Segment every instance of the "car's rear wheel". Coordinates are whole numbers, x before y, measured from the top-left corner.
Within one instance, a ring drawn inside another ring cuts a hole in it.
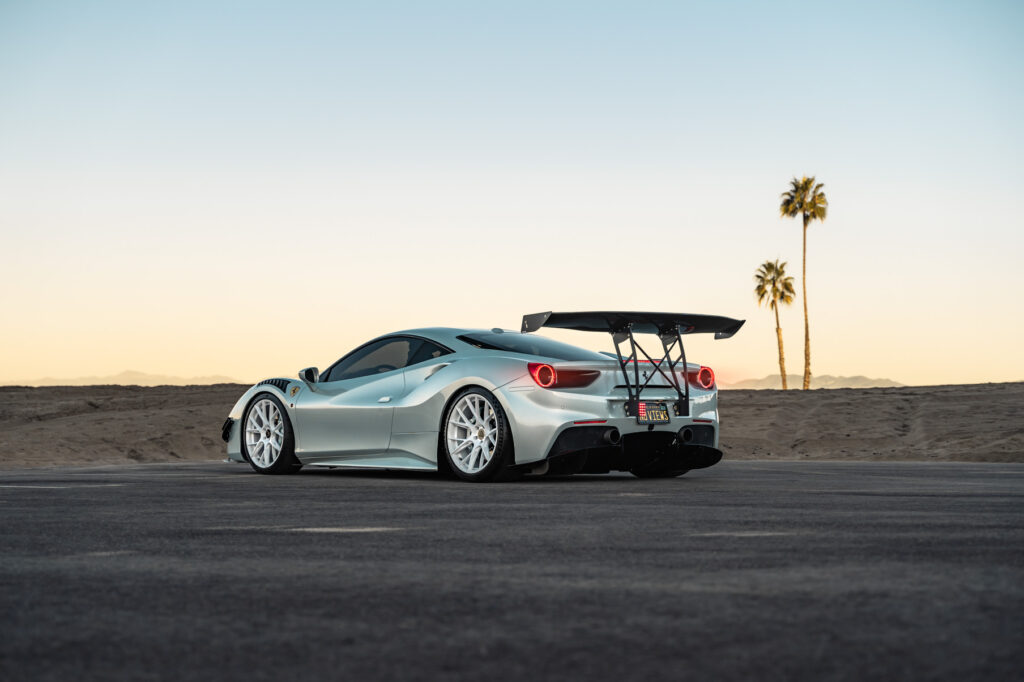
[[[264,393],[256,396],[250,403],[243,417],[243,433],[242,442],[243,454],[254,470],[263,474],[284,474],[297,472],[302,466],[294,456],[294,434],[288,417],[282,403],[272,394]]]
[[[498,480],[512,477],[513,450],[511,433],[504,411],[492,393],[480,387],[472,387],[459,392],[450,403],[444,415],[441,450],[449,469],[459,478],[470,481],[479,482]]]

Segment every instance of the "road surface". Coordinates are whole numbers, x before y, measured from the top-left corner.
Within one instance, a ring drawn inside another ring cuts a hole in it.
[[[291,477],[256,476],[246,466],[218,462],[8,471],[0,475],[0,680],[135,679],[691,679],[712,680],[1017,679],[1024,668],[1024,464],[728,462],[672,480],[640,480],[624,475],[473,485],[421,474],[305,470]]]

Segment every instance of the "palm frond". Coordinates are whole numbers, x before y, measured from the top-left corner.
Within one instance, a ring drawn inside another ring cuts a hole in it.
[[[787,305],[791,304],[795,296],[795,291],[792,277],[785,274],[786,262],[780,263],[778,259],[774,261],[767,261],[760,265],[756,271],[754,277],[755,286],[754,291],[759,306],[767,304],[770,310],[775,310],[780,303]]]
[[[780,196],[780,217],[793,217],[802,216],[806,223],[815,220],[823,221],[827,216],[828,201],[823,191],[824,183],[818,183],[814,176],[803,176],[800,180],[794,177],[790,182],[790,188]]]

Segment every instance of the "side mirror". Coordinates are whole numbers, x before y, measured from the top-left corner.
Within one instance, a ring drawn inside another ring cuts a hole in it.
[[[319,376],[318,368],[314,367],[309,367],[299,371],[299,378],[312,388],[313,384],[317,383]]]

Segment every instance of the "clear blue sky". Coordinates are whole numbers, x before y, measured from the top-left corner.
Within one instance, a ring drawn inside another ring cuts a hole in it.
[[[291,164],[357,167],[399,165],[497,167],[628,165],[675,168],[690,162],[699,168],[775,166],[782,158],[798,168],[840,165],[851,170],[910,173],[916,177],[950,179],[984,169],[992,175],[1020,171],[1015,159],[1022,142],[1024,3],[838,3],[368,2],[6,2],[0,3],[0,70],[5,164],[167,165],[191,169],[198,161],[220,167]]]
[[[180,374],[226,373],[247,378],[329,361],[360,339],[396,328],[433,323],[516,326],[518,314],[556,307],[652,307],[716,312],[751,319],[743,340],[705,351],[737,379],[775,370],[772,322],[752,301],[749,278],[760,261],[781,255],[798,275],[799,230],[777,218],[777,198],[792,174],[818,174],[832,201],[832,217],[812,235],[811,307],[817,345],[816,373],[885,375],[911,383],[1024,379],[1018,261],[1024,242],[1024,2],[841,3],[373,2],[0,2],[0,224],[7,245],[0,257],[2,295],[13,329],[1,349],[0,381],[54,374],[70,376],[134,369]],[[645,230],[674,239],[680,274],[658,267],[651,306],[632,305],[610,270],[608,246]],[[246,288],[260,268],[283,260],[294,277],[310,272],[312,285],[300,297],[273,286],[270,311],[253,304]],[[266,329],[270,341],[262,352],[237,350],[247,340],[227,311],[289,318],[292,329]],[[311,328],[330,310],[358,322],[330,327],[328,338],[294,339],[294,327]],[[796,307],[784,317],[791,371],[799,372],[801,324]],[[498,292],[470,286],[453,309],[451,291],[475,273],[499,278]],[[538,268],[531,258],[539,243],[557,250],[560,269]],[[948,354],[983,358],[950,374]],[[378,291],[375,306],[353,299],[368,286]],[[83,353],[72,363],[63,350],[71,336]]]

